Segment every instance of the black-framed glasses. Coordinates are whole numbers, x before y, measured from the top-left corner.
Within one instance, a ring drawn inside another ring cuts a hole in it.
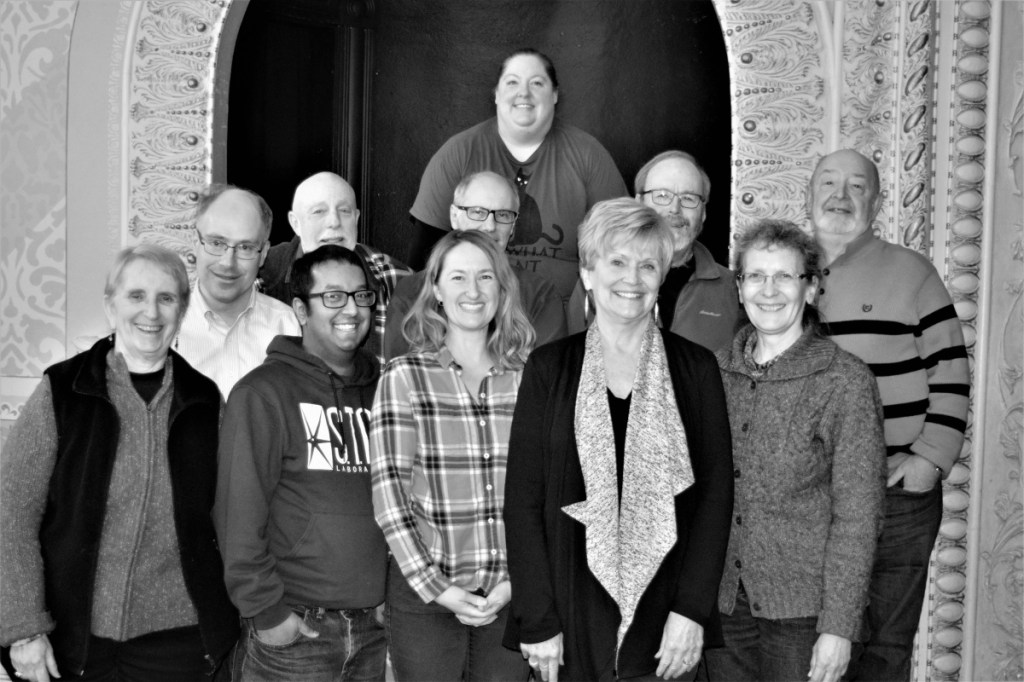
[[[661,188],[642,191],[641,195],[651,194],[651,200],[655,205],[662,206],[667,206],[671,204],[674,199],[678,199],[682,207],[690,209],[696,208],[704,202],[704,198],[699,195],[691,193],[677,193],[667,189]]]
[[[243,242],[232,245],[223,240],[214,238],[208,240],[203,238],[202,234],[197,231],[197,236],[200,243],[208,254],[218,257],[222,256],[230,249],[234,250],[236,256],[242,260],[253,260],[257,258],[262,250],[265,243],[259,243]]]
[[[325,307],[334,309],[338,308],[342,308],[346,306],[351,295],[357,307],[370,308],[376,303],[377,297],[376,291],[371,290],[361,290],[350,292],[339,290],[331,290],[320,292],[312,292],[307,296],[311,297],[319,297]]]
[[[778,272],[772,275],[754,272],[755,273],[743,273],[736,276],[737,280],[746,285],[757,287],[763,286],[770,278],[777,287],[789,286],[796,283],[797,281],[805,279],[810,280],[812,276],[806,273],[797,275],[787,272]]]
[[[514,223],[518,216],[517,212],[512,210],[502,209],[492,210],[476,206],[463,206],[455,205],[456,209],[464,211],[471,220],[478,222],[484,222],[492,213],[496,222],[500,224],[510,224]]]

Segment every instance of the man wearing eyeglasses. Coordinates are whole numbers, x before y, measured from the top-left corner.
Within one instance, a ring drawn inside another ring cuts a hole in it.
[[[380,370],[377,358],[362,346],[371,329],[377,287],[362,258],[350,249],[328,244],[295,260],[290,277],[293,307],[302,327],[302,337],[278,336],[270,345],[266,361],[239,381],[227,402],[218,449],[218,481],[213,516],[223,558],[226,590],[243,618],[242,633],[233,662],[234,678],[253,682],[323,680],[385,680],[386,636],[373,611],[384,599],[388,555],[385,539],[372,514],[368,426]]]
[[[293,196],[292,208],[287,217],[296,236],[289,242],[272,246],[259,274],[264,292],[290,306],[289,273],[293,262],[303,254],[309,253],[326,244],[335,244],[355,251],[366,263],[376,282],[377,297],[371,334],[367,341],[367,347],[384,363],[383,348],[388,303],[399,281],[410,273],[410,269],[396,259],[366,244],[357,243],[357,226],[360,213],[356,205],[356,195],[349,183],[333,172],[320,172],[309,177],[297,186]]]
[[[236,381],[264,360],[268,344],[278,334],[298,335],[299,327],[291,307],[257,291],[254,285],[259,267],[266,257],[272,218],[271,209],[261,197],[253,192],[228,185],[213,185],[201,195],[197,207],[194,252],[196,267],[195,290],[180,329],[175,348],[194,367],[216,382],[225,400]]]
[[[451,225],[456,230],[479,230],[492,238],[503,253],[513,236],[520,202],[515,186],[505,177],[490,171],[483,171],[466,176],[454,190],[454,200],[449,209]],[[518,281],[523,308],[536,333],[536,346],[541,345],[562,337],[567,333],[563,304],[553,284],[543,274],[512,268]],[[385,358],[390,359],[409,352],[408,344],[402,332],[404,318],[423,285],[424,273],[420,271],[404,279],[398,284],[388,308],[385,342]]]
[[[636,198],[651,207],[667,220],[674,239],[674,252],[670,268],[659,290],[656,312],[663,327],[711,350],[715,350],[730,343],[738,325],[745,317],[740,306],[732,274],[729,269],[715,262],[709,250],[696,240],[704,225],[711,180],[693,156],[683,151],[669,150],[659,154],[646,163],[638,172],[635,181]],[[570,301],[567,314],[570,334],[582,331],[590,324],[591,319],[585,319],[584,292],[582,285],[578,284]]]
[[[848,680],[909,680],[912,650],[926,590],[930,557],[942,518],[942,479],[949,476],[962,450],[969,404],[970,370],[960,322],[944,283],[931,261],[913,250],[878,239],[870,228],[882,204],[878,171],[872,160],[847,148],[824,156],[813,171],[807,193],[808,212],[826,264],[819,290],[819,309],[827,324],[826,330],[837,345],[864,360],[875,374],[883,404],[888,463],[886,514],[875,557],[866,613],[871,634],[860,656],[856,648],[849,667]]]

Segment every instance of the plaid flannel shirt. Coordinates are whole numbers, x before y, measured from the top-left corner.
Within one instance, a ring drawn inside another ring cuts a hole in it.
[[[378,283],[378,294],[374,312],[374,319],[371,333],[372,337],[366,348],[377,356],[383,370],[385,362],[384,353],[384,339],[386,324],[386,315],[388,306],[399,280],[412,272],[408,267],[390,256],[374,248],[364,244],[357,244],[355,250],[364,260]]]
[[[374,513],[408,585],[427,603],[454,584],[469,591],[480,589],[486,594],[508,577],[506,543],[502,516],[509,435],[522,371],[490,371],[474,400],[461,380],[461,370],[446,347],[438,352],[402,356],[390,361],[379,383],[370,430]]]

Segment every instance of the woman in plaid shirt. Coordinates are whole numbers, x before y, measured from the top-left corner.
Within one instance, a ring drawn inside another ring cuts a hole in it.
[[[413,352],[390,361],[381,379],[373,409],[371,443],[374,510],[394,557],[389,574],[386,619],[388,644],[397,680],[487,680],[526,679],[527,667],[519,654],[501,646],[511,596],[502,513],[505,472],[510,428],[523,366],[534,342],[534,332],[521,308],[517,281],[506,259],[487,236],[475,231],[454,231],[438,242],[428,260],[424,285],[402,327]]]

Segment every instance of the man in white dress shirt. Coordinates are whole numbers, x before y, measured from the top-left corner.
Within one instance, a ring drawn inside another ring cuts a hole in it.
[[[299,336],[301,332],[291,307],[257,291],[255,285],[258,270],[266,258],[272,218],[271,209],[260,196],[251,191],[227,185],[212,185],[200,198],[197,209],[195,253],[197,274],[195,291],[181,327],[175,349],[198,370],[216,382],[225,400],[234,384],[264,360],[267,346],[274,337],[281,334]]]

